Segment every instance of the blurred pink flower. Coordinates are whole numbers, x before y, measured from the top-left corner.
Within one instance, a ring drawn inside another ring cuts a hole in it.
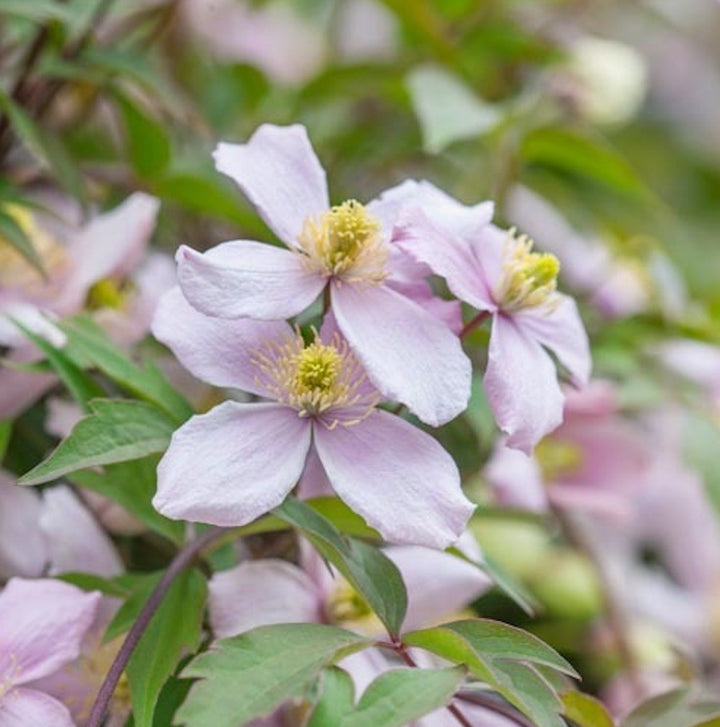
[[[407,279],[411,261],[390,241],[398,205],[375,201],[366,207],[353,200],[330,208],[325,175],[302,126],[279,127],[263,124],[246,144],[220,144],[214,155],[218,169],[232,177],[256,206],[259,213],[289,249],[285,250],[249,240],[226,242],[202,254],[183,246],[178,251],[180,285],[189,302],[204,314],[229,319],[247,317],[265,320],[290,318],[306,309],[326,289],[338,326],[362,363],[370,380],[386,397],[403,403],[426,423],[437,426],[457,416],[468,404],[471,367],[456,336],[422,301],[416,302],[413,290],[425,284]]]
[[[498,501],[504,504],[542,511],[550,504],[564,509],[585,511],[627,522],[632,516],[633,504],[639,493],[647,485],[651,472],[653,452],[652,444],[639,426],[630,422],[619,413],[613,387],[608,382],[594,381],[586,388],[569,394],[566,399],[563,424],[539,443],[532,458],[499,442],[484,471]]]
[[[150,286],[140,278],[140,289],[125,295],[122,315],[108,311],[123,295],[119,288],[135,270],[145,271],[142,261],[154,224],[158,203],[154,198],[137,192],[112,211],[96,216],[81,228],[75,224],[73,210],[51,197],[49,203],[66,215],[66,222],[60,223],[53,217],[14,207],[10,211],[32,242],[47,271],[46,281],[15,251],[0,239],[0,345],[11,349],[6,358],[9,363],[28,363],[39,360],[42,356],[15,325],[13,319],[59,348],[65,344],[65,336],[53,322],[55,318],[73,314],[88,306],[101,318],[106,317],[111,332],[115,326],[119,339],[136,340],[148,331],[148,295],[159,295],[158,288],[150,294]],[[56,377],[3,367],[0,371],[0,418],[11,418],[31,403],[54,383]],[[120,331],[119,318],[124,329]]]
[[[461,491],[458,471],[450,455],[431,437],[397,416],[375,408],[380,398],[351,349],[328,317],[320,335],[309,345],[284,321],[229,320],[204,316],[187,303],[178,287],[162,298],[152,330],[194,375],[214,385],[239,389],[267,399],[264,403],[225,402],[203,415],[193,417],[175,433],[158,469],[158,490],[153,503],[166,516],[224,525],[244,525],[280,504],[300,479],[311,451],[316,453],[336,493],[390,541],[444,547],[458,537],[474,508]]]
[[[48,694],[33,687],[33,682],[49,675],[65,664],[78,657],[82,638],[94,619],[100,598],[99,593],[85,593],[72,586],[58,581],[46,580],[29,581],[15,578],[10,580],[0,595],[0,722],[4,725],[46,725],[54,727],[73,727],[73,721],[66,707]]]
[[[484,380],[490,404],[500,428],[507,434],[506,445],[530,453],[537,442],[561,423],[564,397],[558,385],[554,362],[543,348],[550,348],[569,372],[575,386],[587,383],[591,366],[588,340],[574,300],[555,291],[559,263],[553,255],[531,252],[531,240],[500,229],[490,223],[491,205],[466,207],[427,182],[407,182],[385,194],[384,199],[405,198],[409,201],[397,229],[397,244],[446,280],[449,288],[456,296],[481,312],[493,316],[487,367]],[[436,235],[428,234],[428,223],[436,230]]]

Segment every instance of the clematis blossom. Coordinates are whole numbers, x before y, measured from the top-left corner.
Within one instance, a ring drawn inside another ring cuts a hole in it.
[[[477,207],[466,207],[429,183],[410,181],[386,193],[389,199],[411,199],[414,206],[406,206],[397,225],[396,241],[399,246],[446,280],[451,292],[480,312],[477,322],[486,316],[493,317],[487,368],[484,379],[490,405],[500,427],[507,435],[506,445],[530,453],[538,441],[561,423],[564,397],[557,380],[554,361],[544,349],[549,347],[568,371],[574,384],[579,387],[587,383],[591,366],[588,339],[574,301],[556,290],[559,262],[552,254],[532,252],[532,241],[511,231],[504,231],[489,222]],[[437,235],[428,235],[428,222],[436,231]]]
[[[582,511],[627,523],[632,517],[635,499],[648,484],[652,473],[653,450],[645,432],[620,414],[615,390],[609,382],[598,380],[581,390],[567,394],[562,425],[539,442],[532,457],[499,442],[485,468],[485,475],[497,499],[502,503],[543,512],[550,505],[572,511]]]
[[[0,235],[0,346],[10,349],[5,360],[10,364],[27,364],[38,360],[43,356],[26,338],[14,321],[58,347],[65,344],[65,336],[54,322],[56,318],[77,313],[84,309],[91,310],[99,321],[119,342],[134,342],[147,333],[151,311],[163,287],[157,283],[172,270],[171,262],[163,255],[145,257],[145,250],[153,230],[159,202],[148,195],[137,193],[111,211],[96,216],[82,226],[77,211],[68,207],[66,200],[58,200],[53,196],[44,201],[59,214],[59,219],[16,205],[6,205],[4,209],[24,231],[33,245],[46,273],[45,279]],[[0,418],[12,418],[46,391],[56,380],[56,376],[25,371],[9,367],[0,367]]]
[[[304,469],[317,459],[337,494],[390,542],[445,547],[458,538],[474,508],[464,496],[455,462],[436,440],[397,416],[377,408],[381,396],[329,316],[316,340],[309,344],[284,321],[230,320],[205,316],[189,305],[178,287],[163,296],[153,324],[153,332],[195,376],[216,386],[239,389],[263,398],[261,403],[224,402],[206,414],[193,417],[176,432],[158,468],[158,489],[152,504],[167,517],[231,526],[246,524],[280,504],[301,479]]]
[[[302,312],[325,290],[340,329],[366,371],[370,381],[388,398],[401,402],[426,423],[437,426],[455,417],[466,407],[470,390],[470,363],[449,326],[416,300],[408,288],[406,256],[391,242],[397,207],[371,201],[366,207],[353,199],[331,207],[325,175],[302,126],[279,127],[263,124],[246,144],[220,144],[214,153],[217,169],[231,177],[251,200],[264,220],[287,246],[288,250],[246,239],[223,243],[203,254],[182,245],[178,251],[179,281],[189,303],[206,315],[230,319],[248,317],[263,320],[286,319]],[[442,238],[435,237],[431,243],[437,246]]]
[[[54,727],[75,727],[69,712],[61,702],[33,686],[33,682],[49,675],[78,657],[82,638],[94,619],[100,598],[100,593],[85,593],[72,586],[58,581],[44,580],[30,581],[17,578],[10,580],[0,595],[0,727],[25,727],[29,725],[46,725]]]

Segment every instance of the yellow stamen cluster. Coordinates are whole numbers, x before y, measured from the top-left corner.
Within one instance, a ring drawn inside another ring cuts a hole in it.
[[[355,200],[348,200],[317,217],[310,217],[306,219],[298,241],[300,253],[311,270],[339,277],[350,282],[380,283],[386,276],[387,249],[381,235],[381,224],[369,213],[364,206]]]
[[[358,408],[358,416],[344,419],[342,423],[346,426],[359,422],[370,414],[377,402],[377,397],[369,397],[361,390],[367,381],[364,371],[344,340],[337,336],[328,344],[321,342],[317,336],[313,342],[306,345],[301,335],[298,333],[282,342],[272,342],[254,353],[251,360],[257,367],[260,374],[258,381],[271,391],[278,400],[296,409],[301,417],[321,416],[333,409]],[[338,420],[323,421],[330,429],[339,424]]]
[[[92,286],[88,292],[86,300],[86,307],[90,310],[96,310],[107,308],[118,310],[122,309],[126,304],[129,291],[127,284],[121,284],[110,278],[106,278],[99,281]]]
[[[40,227],[27,207],[14,204],[8,204],[2,207],[4,213],[12,217],[25,234],[37,254],[48,277],[58,272],[66,261],[65,253],[61,245]],[[11,243],[8,239],[0,235],[0,287],[27,288],[43,284],[43,276]]]
[[[552,482],[575,474],[581,466],[583,461],[581,448],[576,444],[550,436],[543,439],[537,446],[534,453],[535,457],[538,462],[545,482]]]
[[[515,231],[511,230],[507,239],[503,271],[504,275],[498,288],[495,292],[496,300],[504,311],[515,311],[523,308],[536,307],[552,302],[556,292],[557,279],[560,269],[560,263],[553,254],[532,252],[533,241],[526,236],[516,236]]]
[[[366,601],[345,579],[340,577],[335,583],[326,600],[325,607],[326,617],[331,623],[344,626],[360,633],[368,635],[376,634],[383,631],[382,623]]]

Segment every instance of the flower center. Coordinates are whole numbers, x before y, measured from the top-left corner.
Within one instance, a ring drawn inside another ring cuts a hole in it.
[[[1,209],[16,222],[32,245],[49,278],[66,264],[66,256],[62,246],[39,226],[29,210],[24,205],[8,204]],[[7,287],[28,289],[44,284],[43,276],[11,243],[6,237],[0,235],[0,287]]]
[[[555,297],[557,280],[561,265],[553,254],[532,252],[533,241],[525,235],[517,236],[514,230],[510,230],[506,244],[503,266],[504,274],[495,292],[496,301],[504,311],[516,311],[524,308],[535,307],[552,302]]]
[[[366,635],[372,635],[383,631],[383,627],[381,621],[372,610],[366,600],[342,577],[338,577],[325,602],[325,613],[328,620],[333,624],[340,625]]]
[[[388,255],[385,243],[382,238],[380,222],[368,212],[364,206],[355,200],[348,200],[319,216],[306,218],[298,242],[300,250],[309,269],[338,277],[351,282],[380,283],[386,276],[385,267]]]
[[[534,453],[540,467],[544,483],[556,481],[575,474],[582,464],[582,450],[578,445],[552,437],[545,437],[537,446]]]
[[[337,334],[328,345],[319,340],[316,331],[314,342],[306,344],[299,332],[280,341],[271,341],[252,355],[251,360],[258,370],[258,383],[271,392],[277,400],[297,410],[301,417],[319,417],[328,428],[333,428],[339,423],[349,426],[363,420],[371,413],[378,401],[378,395],[370,385],[364,371],[345,341]]]
[[[85,304],[86,308],[92,311],[107,308],[116,310],[120,310],[125,306],[128,296],[131,291],[132,287],[129,282],[119,283],[109,277],[98,281],[90,288],[87,295]]]

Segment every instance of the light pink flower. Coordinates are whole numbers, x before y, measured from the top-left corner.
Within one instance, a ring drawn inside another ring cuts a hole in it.
[[[340,329],[362,363],[370,380],[386,397],[403,403],[426,423],[437,426],[455,417],[466,407],[470,388],[470,364],[457,338],[445,324],[408,294],[407,266],[402,252],[390,242],[398,205],[375,201],[365,207],[353,199],[331,209],[325,175],[302,126],[279,127],[263,124],[246,144],[220,144],[214,154],[217,168],[235,180],[288,249],[245,240],[224,243],[202,254],[183,246],[178,252],[180,284],[189,302],[206,315],[228,318],[285,319],[302,312],[326,289]]]
[[[163,297],[152,328],[157,338],[168,345],[192,374],[216,386],[240,389],[268,400],[263,403],[225,402],[204,415],[193,417],[175,433],[158,469],[158,490],[153,503],[166,516],[224,525],[244,525],[280,504],[300,479],[311,451],[316,453],[335,491],[389,541],[444,547],[458,538],[474,508],[461,491],[458,471],[450,455],[431,437],[400,418],[376,408],[380,398],[354,354],[328,317],[317,341],[308,345],[285,321],[229,320],[204,316],[187,303],[178,287]]]
[[[109,293],[112,298],[118,297],[118,287],[140,266],[155,222],[159,201],[139,192],[111,211],[94,217],[85,226],[77,226],[73,209],[53,198],[47,202],[66,216],[61,224],[55,218],[18,207],[10,210],[31,240],[46,269],[48,278],[44,280],[17,252],[0,239],[0,345],[11,348],[6,360],[13,363],[28,363],[39,360],[42,356],[15,325],[13,319],[59,348],[65,344],[65,336],[53,321],[57,318],[79,312],[87,303],[101,316],[116,320],[119,313],[110,313],[106,305]],[[30,404],[56,381],[56,377],[0,367],[0,418],[11,418]],[[136,340],[147,332],[148,320],[147,307],[148,285],[123,295],[125,306],[119,318],[139,321],[131,333],[124,340]]]
[[[0,595],[0,726],[5,727],[26,727],[30,725],[46,725],[54,727],[74,727],[68,708],[44,692],[28,685],[48,675],[79,656],[81,640],[93,620],[100,598],[99,593],[85,593],[74,587],[58,581],[46,580],[30,581],[19,579],[11,579]]]
[[[564,398],[557,381],[555,365],[544,348],[552,349],[577,386],[587,383],[591,365],[588,340],[574,301],[556,291],[556,279],[559,266],[555,256],[531,252],[531,240],[500,229],[489,223],[490,208],[466,207],[428,183],[407,182],[388,194],[409,199],[418,206],[406,209],[397,228],[397,244],[446,280],[451,291],[460,299],[493,317],[487,368],[484,380],[490,404],[500,428],[506,433],[508,446],[530,452],[537,442],[561,423]],[[437,231],[435,235],[428,233],[428,224]]]
[[[651,443],[640,427],[620,415],[613,387],[608,382],[594,381],[586,388],[569,394],[565,404],[563,424],[539,443],[532,457],[499,443],[485,469],[485,474],[499,502],[542,512],[551,504],[565,509],[587,511],[601,516],[628,521],[632,516],[633,504],[639,493],[649,483],[653,454]]]

